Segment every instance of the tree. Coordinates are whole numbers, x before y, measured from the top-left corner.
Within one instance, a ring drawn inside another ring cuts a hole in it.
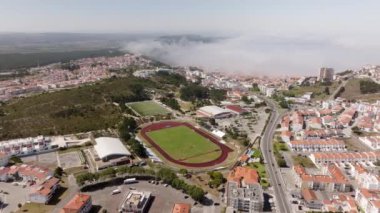
[[[181,168],[179,171],[180,174],[185,175],[189,172],[187,171],[189,170]]]
[[[219,102],[225,100],[227,92],[226,90],[220,89],[211,89],[209,93],[210,95],[210,99],[214,101],[215,102]]]
[[[63,169],[61,167],[57,167],[54,171],[54,177],[61,178],[63,174]]]
[[[161,179],[166,183],[172,183],[173,180],[177,178],[176,174],[171,170],[167,168],[162,168],[158,171],[157,176]]]
[[[225,178],[223,176],[221,172],[213,171],[209,172],[208,175],[209,175],[211,180],[209,181],[208,185],[212,188],[216,188],[218,187],[225,182]]]
[[[11,163],[15,164],[19,164],[23,163],[22,159],[20,157],[16,156],[12,156],[9,160]]]
[[[279,103],[280,107],[285,109],[289,108],[289,104],[288,103],[285,99],[286,98],[281,97],[279,101]]]
[[[181,109],[181,108],[177,100],[173,97],[163,97],[159,100],[163,103],[173,109],[176,110],[180,111]]]
[[[330,92],[329,87],[325,87],[324,92],[326,95],[330,95]]]
[[[244,96],[241,97],[241,101],[242,101],[246,104],[251,104],[252,102],[252,100],[248,98],[248,97],[244,95]]]
[[[124,141],[128,141],[131,137],[131,134],[129,133],[133,133],[136,128],[137,128],[137,124],[135,120],[133,118],[129,117],[124,119],[123,120],[121,124],[118,129],[119,130],[119,134],[120,138]]]
[[[212,126],[216,126],[217,124],[214,118],[210,118],[209,121]]]
[[[194,101],[203,99],[207,99],[209,96],[209,92],[208,88],[198,85],[194,84],[190,84],[190,85],[183,87],[180,90],[180,98],[185,101]]]
[[[147,158],[146,151],[143,145],[138,142],[133,144],[132,144],[131,148],[132,150],[137,156],[145,158],[146,156]]]
[[[253,83],[252,86],[252,90],[254,91],[258,91],[256,92],[260,91],[260,90],[257,83]]]
[[[205,194],[205,192],[203,191],[204,190],[198,187],[193,187],[195,188],[191,188],[190,193],[189,193],[192,198],[197,201],[201,201],[203,198]]]
[[[23,204],[19,203],[17,204],[18,208],[21,208],[23,206],[21,205]]]

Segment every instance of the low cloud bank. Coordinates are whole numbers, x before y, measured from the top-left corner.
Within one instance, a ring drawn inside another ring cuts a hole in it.
[[[246,35],[226,38],[220,38],[204,41],[205,40],[190,39],[185,36],[179,38],[172,41],[165,39],[146,39],[130,42],[125,44],[125,50],[135,53],[146,55],[169,64],[185,66],[199,66],[209,71],[220,71],[234,73],[246,73],[271,76],[316,75],[320,67],[324,66],[333,67],[338,71],[350,68],[357,68],[367,64],[375,64],[379,63],[380,49],[380,45],[372,42],[366,38],[365,43],[361,42],[363,38],[345,38],[341,37],[336,39],[311,37],[313,36],[291,37]]]

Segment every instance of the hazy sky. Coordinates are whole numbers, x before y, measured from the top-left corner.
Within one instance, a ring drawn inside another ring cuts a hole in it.
[[[379,33],[380,29],[377,26],[380,19],[380,1],[352,0],[320,0],[316,1],[294,0],[283,0],[279,1],[271,0],[181,0],[54,0],[0,0],[0,31],[39,32],[133,32],[137,31],[146,32],[153,32],[157,31],[166,32],[224,32],[277,33],[320,33],[333,35],[343,33]]]
[[[0,32],[90,32],[113,33],[117,32],[128,33],[203,33],[219,35],[228,35],[235,38],[217,47],[211,45],[211,49],[195,48],[196,51],[204,51],[204,57],[211,53],[216,56],[213,61],[223,60],[218,52],[213,52],[221,49],[225,46],[231,49],[231,53],[223,53],[225,58],[231,57],[231,54],[244,54],[242,58],[246,58],[245,66],[237,71],[251,67],[253,71],[275,71],[282,68],[284,74],[295,69],[300,73],[308,73],[304,70],[315,70],[320,66],[331,66],[343,69],[353,66],[353,68],[370,63],[377,63],[380,55],[380,11],[380,0],[356,0],[276,0],[176,0],[0,0]],[[239,56],[237,56],[232,65],[237,66]],[[194,60],[190,62],[202,64],[202,61]],[[240,52],[236,48],[244,48]],[[139,45],[134,44],[136,50]]]

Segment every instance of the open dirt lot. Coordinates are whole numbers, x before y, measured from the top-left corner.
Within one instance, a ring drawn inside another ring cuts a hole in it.
[[[2,191],[0,194],[0,199],[2,199],[5,203],[2,207],[0,204],[0,212],[4,213],[8,213],[14,211],[15,211],[19,208],[16,206],[20,203],[22,204],[26,202],[28,198],[27,199],[27,195],[29,192],[30,188],[28,187],[24,188],[21,186],[15,186],[10,183],[8,183],[0,182],[0,191]]]
[[[192,205],[195,203],[191,198],[184,199],[186,195],[182,193],[182,192],[170,187],[171,186],[166,187],[160,184],[158,185],[151,184],[146,181],[139,181],[139,183],[124,185],[120,185],[122,193],[111,195],[111,192],[120,186],[107,187],[101,190],[90,192],[86,192],[86,194],[90,194],[93,200],[93,204],[101,206],[106,209],[110,212],[115,212],[120,205],[124,195],[130,191],[130,186],[137,190],[144,191],[150,191],[154,197],[154,199],[149,210],[150,213],[171,212],[174,204],[177,203],[188,203]],[[199,212],[200,209],[196,207],[193,207],[192,212]]]
[[[72,168],[81,166],[82,163],[81,162],[79,155],[80,155],[79,151],[72,151],[74,152],[62,153],[64,154],[59,154],[59,158],[60,166],[64,169]]]
[[[34,155],[23,157],[21,158],[24,163],[33,164],[40,166],[46,167],[52,169],[56,168],[57,166],[57,152],[47,152],[49,153],[45,153]]]

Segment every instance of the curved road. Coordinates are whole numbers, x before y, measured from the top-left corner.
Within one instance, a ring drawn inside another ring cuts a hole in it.
[[[285,213],[289,213],[293,212],[286,191],[286,187],[282,179],[280,170],[277,165],[275,158],[271,151],[273,146],[272,143],[277,124],[281,118],[279,113],[276,110],[276,108],[273,102],[269,100],[266,100],[268,106],[272,109],[272,113],[262,138],[260,145],[261,150],[263,154],[264,160],[269,176],[270,182],[273,187],[275,195],[276,204],[276,208],[278,212]]]

